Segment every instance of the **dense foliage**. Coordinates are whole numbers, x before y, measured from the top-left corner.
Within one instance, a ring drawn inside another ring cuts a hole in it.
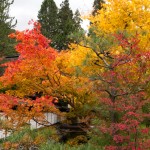
[[[12,40],[8,38],[8,36],[12,31],[13,33],[13,28],[15,27],[16,23],[15,21],[14,23],[14,17],[10,17],[9,14],[9,9],[11,5],[12,5],[14,1],[13,0],[9,1],[11,0],[1,0],[0,3],[0,30],[1,28],[0,35],[0,56],[9,55],[13,54],[14,52],[13,48],[13,44],[14,42]]]
[[[38,15],[38,21],[41,23],[42,27],[42,34],[53,41],[51,43],[50,45],[60,51],[60,50],[64,50],[68,48],[68,44],[69,44],[74,41],[74,37],[70,37],[70,35],[76,32],[79,32],[81,29],[80,23],[81,23],[80,15],[79,11],[76,11],[74,15],[69,5],[69,1],[67,0],[63,1],[61,5],[60,4],[60,9],[58,9],[54,1],[52,0],[44,0],[41,6],[41,8]]]
[[[49,46],[49,40],[41,34],[41,27],[39,23],[33,21],[34,27],[33,29],[15,33],[10,35],[10,38],[15,38],[18,42],[16,50],[20,55],[18,60],[4,64],[7,68],[4,74],[0,79],[1,83],[1,88],[5,93],[0,95],[0,108],[9,119],[4,124],[5,129],[20,130],[24,124],[31,119],[34,118],[41,123],[47,125],[42,114],[46,111],[55,113],[66,117],[66,122],[70,124],[77,123],[84,123],[84,129],[90,137],[87,145],[79,146],[78,149],[94,149],[117,150],[150,150],[150,133],[149,126],[150,110],[149,112],[150,96],[150,46],[149,42],[150,34],[150,0],[131,0],[133,1],[121,0],[109,0],[104,4],[102,9],[98,10],[96,14],[89,17],[91,22],[90,29],[92,32],[87,36],[82,37],[82,41],[77,42],[70,44],[70,51],[62,51],[58,53],[56,50]],[[82,136],[78,136],[73,139],[68,140],[66,145],[57,144],[56,148],[60,149],[63,148],[71,149],[69,145],[77,145],[82,143],[86,138]],[[57,102],[62,101],[67,102],[70,106],[70,111],[67,113],[61,113],[54,105],[53,101]],[[49,141],[49,135],[44,145],[37,145],[44,149],[49,149],[54,146],[57,139]],[[42,93],[41,97],[37,97],[35,101],[31,101],[28,97],[36,92]],[[25,138],[38,141],[29,135]],[[41,133],[38,140],[44,136]],[[6,148],[9,142],[5,140]],[[65,3],[63,3],[62,8],[65,7]],[[67,28],[64,23],[65,30]],[[14,110],[14,106],[18,107]]]
[[[58,27],[58,21],[57,23],[58,17],[57,19],[58,9],[54,1],[52,0],[46,0],[42,2],[41,8],[38,14],[38,21],[41,23],[42,27],[42,31],[43,35],[44,35],[48,38],[52,40],[53,43],[50,44],[54,46],[56,45],[55,41],[57,41],[59,31],[58,30],[57,25]]]
[[[96,15],[97,11],[101,9],[102,9],[103,2],[104,3],[106,2],[103,0],[94,0],[93,6],[94,10],[93,9],[92,15]]]

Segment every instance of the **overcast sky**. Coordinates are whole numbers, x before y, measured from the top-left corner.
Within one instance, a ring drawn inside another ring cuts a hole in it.
[[[14,0],[14,3],[11,5],[10,10],[10,14],[11,16],[16,18],[17,20],[17,24],[16,29],[19,30],[24,30],[30,27],[28,25],[29,20],[34,19],[32,20],[37,20],[37,16],[38,12],[40,9],[41,5],[44,0]],[[93,0],[69,0],[70,6],[73,11],[76,11],[74,10],[79,9],[80,13],[85,15],[86,14],[92,10]],[[63,0],[54,0],[57,6],[59,7]],[[88,26],[88,21],[84,21],[83,26],[86,30],[87,24]]]

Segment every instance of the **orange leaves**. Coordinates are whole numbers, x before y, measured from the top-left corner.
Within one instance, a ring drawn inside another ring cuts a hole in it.
[[[4,74],[0,79],[4,86],[10,86],[10,90],[7,91],[7,94],[13,95],[18,97],[23,98],[28,95],[31,95],[36,92],[43,92],[43,93],[43,97],[36,99],[33,103],[25,99],[23,100],[26,105],[23,109],[21,105],[18,108],[18,115],[26,111],[26,116],[31,116],[36,113],[39,115],[43,111],[49,111],[59,113],[52,105],[52,97],[45,97],[44,95],[52,95],[61,98],[65,96],[66,101],[69,101],[71,105],[75,107],[76,104],[80,105],[86,102],[89,102],[91,98],[89,95],[90,91],[86,86],[89,81],[89,79],[85,77],[77,77],[77,74],[75,73],[79,68],[75,66],[84,67],[83,71],[89,71],[91,66],[86,70],[88,64],[91,64],[92,60],[95,56],[95,55],[91,49],[85,48],[81,45],[79,51],[73,51],[65,53],[62,52],[58,54],[57,51],[50,47],[49,46],[49,40],[41,34],[40,25],[37,23],[30,22],[35,26],[32,30],[26,30],[22,32],[17,31],[15,34],[10,35],[11,38],[15,38],[18,42],[16,49],[19,54],[19,60],[5,64],[7,68]],[[85,59],[92,54],[90,61],[83,64]],[[28,112],[26,108],[33,105],[32,109]],[[11,89],[11,85],[15,85],[15,88]],[[73,46],[72,44],[72,49],[74,49]]]
[[[13,39],[14,37],[15,39],[15,33],[12,33],[8,35],[8,37]]]
[[[8,118],[3,121],[8,125],[9,123],[9,128],[13,129],[14,128],[18,128],[22,127],[25,123],[29,122],[31,119],[36,118],[40,118],[41,123],[43,121],[45,117],[43,113],[45,112],[49,112],[57,114],[60,114],[59,110],[55,108],[54,104],[53,103],[53,97],[49,96],[44,96],[35,100],[25,99],[20,99],[15,97],[9,96],[5,94],[1,94],[0,97],[0,111],[2,111],[4,115],[5,116]]]
[[[15,97],[4,94],[0,94],[0,111],[7,112],[11,111],[9,110],[13,108],[12,107],[18,104],[18,99]]]
[[[0,79],[3,83],[5,85],[15,84],[19,84],[19,88],[28,89],[28,87],[31,91],[31,93],[35,92],[37,89],[37,91],[42,90],[40,89],[44,87],[39,87],[41,83],[45,80],[49,80],[49,82],[51,82],[50,80],[53,80],[51,76],[58,70],[56,64],[55,65],[55,60],[57,56],[57,51],[50,47],[49,46],[49,40],[41,34],[40,28],[40,24],[36,22],[32,22],[34,26],[35,27],[31,30],[26,30],[21,32],[19,31],[10,35],[11,38],[15,38],[18,42],[17,46],[16,47],[16,51],[19,52],[19,56],[18,60],[4,64],[7,68],[4,74]],[[33,84],[33,85],[30,84],[34,83]]]
[[[20,58],[26,58],[32,56],[34,56],[36,52],[42,51],[42,53],[51,52],[52,56],[51,59],[54,59],[57,53],[55,50],[49,47],[49,43],[50,41],[40,33],[40,28],[37,27],[39,26],[33,26],[35,27],[31,30],[26,30],[21,32],[17,31],[17,32],[12,34],[8,37],[13,38],[14,38],[19,42],[16,47],[16,52],[17,50],[20,54]]]
[[[36,100],[32,102],[33,104],[34,109],[38,112],[48,112],[59,113],[59,112],[55,107],[53,103],[54,98],[51,96],[42,96],[41,98],[37,98]]]
[[[27,123],[30,119],[34,118],[44,118],[43,112],[49,111],[47,112],[59,113],[59,111],[54,107],[53,102],[53,97],[49,96],[43,96],[33,101],[24,97],[34,94],[36,92],[42,91],[43,95],[52,95],[52,90],[56,81],[58,82],[57,75],[58,69],[55,60],[57,56],[57,51],[50,47],[49,46],[49,40],[41,34],[40,28],[40,24],[36,22],[32,22],[33,26],[34,26],[32,30],[19,31],[8,36],[11,38],[15,38],[18,43],[15,48],[19,55],[18,60],[17,60],[3,64],[7,67],[4,74],[0,79],[3,85],[8,88],[5,94],[0,94],[0,110],[4,112],[9,118],[9,120],[12,124],[13,127],[14,123],[16,127],[21,127],[25,123]],[[47,84],[41,84],[47,82]],[[14,96],[8,96],[12,94]]]

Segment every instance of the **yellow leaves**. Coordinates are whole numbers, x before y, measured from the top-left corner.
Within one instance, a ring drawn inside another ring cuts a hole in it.
[[[71,139],[70,138],[67,142],[68,145],[73,146],[77,146],[82,143],[87,143],[88,141],[87,137],[83,135],[79,135],[79,136],[74,137],[76,138]]]
[[[35,145],[39,145],[45,142],[46,142],[47,139],[46,138],[44,135],[39,135],[35,138],[34,143]]]
[[[118,55],[123,52],[123,50],[121,46],[115,46],[110,49],[110,54],[111,52],[112,56],[114,55]]]
[[[71,60],[72,66],[81,66],[83,62],[87,57],[91,57],[91,58],[95,56],[95,55],[91,49],[89,48],[87,48],[83,46],[72,44],[71,47],[73,50],[72,52],[71,50],[71,54],[70,58],[72,61]]]
[[[50,82],[49,84],[49,80],[43,80],[42,83],[42,85],[46,87],[49,86]]]
[[[133,1],[125,0],[110,0],[104,5],[104,9],[100,10],[98,15],[94,17],[91,17],[91,22],[99,29],[97,30],[101,30],[106,33],[112,33],[119,30],[128,30],[130,31],[135,30],[140,31],[140,27],[143,26],[145,26],[150,27],[150,23],[149,25],[147,21],[149,17],[150,19],[150,10],[149,12],[150,6],[150,1],[146,0],[131,0]],[[134,28],[137,27],[137,29]]]
[[[92,66],[94,70],[93,63],[93,62],[97,57],[95,53],[94,53],[92,49],[79,45],[75,44],[71,44],[70,49],[71,47],[71,51],[69,51],[65,54],[64,54],[59,58],[59,62],[61,62],[61,65],[59,66],[66,66],[61,68],[63,68],[63,72],[66,72],[72,75],[80,74],[81,72],[86,74],[87,73],[91,71],[91,68]]]
[[[98,11],[98,13],[96,16],[92,16],[90,17],[90,21],[92,22],[91,26],[96,34],[97,38],[102,37],[108,37],[113,34],[119,32],[124,32],[129,35],[133,36],[137,33],[138,33],[138,37],[140,41],[139,44],[139,48],[143,51],[149,51],[150,47],[149,38],[150,40],[150,0],[108,0],[106,4],[104,4],[104,8]],[[118,49],[110,51],[114,54],[119,54],[123,52],[120,48]]]
[[[7,141],[9,142],[5,142],[3,145],[3,147],[7,150],[11,149],[12,145],[11,142]]]

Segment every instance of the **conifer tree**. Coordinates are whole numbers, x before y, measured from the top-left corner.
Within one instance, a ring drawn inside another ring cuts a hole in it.
[[[73,42],[74,43],[80,43],[85,37],[85,31],[81,26],[82,21],[81,16],[81,15],[78,9],[77,9],[74,14],[74,18],[73,16],[74,22],[74,31],[68,36]]]
[[[73,34],[79,32],[77,31],[82,30],[80,23],[81,23],[80,14],[78,10],[77,10],[74,15],[73,12],[69,6],[69,1],[67,0],[63,1],[60,6],[60,7],[59,11],[54,1],[52,0],[44,0],[43,4],[42,2],[41,8],[38,15],[38,21],[41,23],[42,27],[42,34],[46,36],[48,38],[52,40],[51,42],[51,46],[58,50],[58,51],[67,49],[68,48],[68,44],[74,41],[76,41],[75,40],[74,36],[72,36]]]
[[[0,0],[0,30],[1,28],[0,33],[0,56],[8,55],[12,55],[10,54],[14,53],[13,48],[13,44],[12,40],[9,39],[8,36],[13,30],[13,29],[15,26],[17,22],[14,23],[14,17],[10,17],[9,14],[9,9],[12,4],[13,4],[14,0]]]
[[[82,29],[81,25],[82,19],[80,17],[81,15],[78,9],[75,11],[74,18],[75,24],[75,28],[79,30]]]
[[[55,47],[56,43],[55,42],[58,36],[57,19],[57,17],[58,9],[54,1],[52,0],[44,0],[41,6],[41,8],[38,14],[38,21],[41,23],[42,27],[42,34],[53,41],[51,41],[51,46]]]
[[[72,43],[72,41],[69,36],[69,35],[75,31],[75,21],[73,17],[73,13],[69,6],[69,2],[70,1],[66,0],[62,2],[60,6],[61,6],[61,7],[58,14],[58,16],[59,30],[60,36],[59,41],[56,43],[59,43],[59,45],[57,45],[57,47],[59,50],[63,50],[69,47],[68,46],[68,45],[71,41]]]

